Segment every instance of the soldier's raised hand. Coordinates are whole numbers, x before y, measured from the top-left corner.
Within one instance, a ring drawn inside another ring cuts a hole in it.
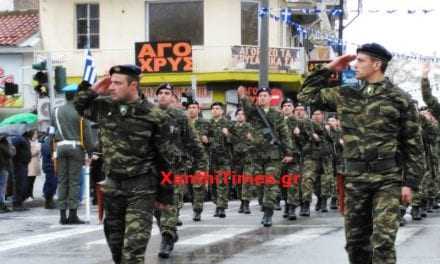
[[[325,66],[327,68],[335,72],[340,72],[347,68],[350,62],[356,59],[356,55],[352,54],[347,54],[337,57],[332,61]]]
[[[98,81],[97,83],[93,85],[91,89],[100,95],[104,95],[108,93],[108,89],[111,83],[111,77],[108,75]]]
[[[429,72],[430,74],[431,66],[429,63],[425,63],[421,65],[423,66],[421,68],[422,74],[422,78],[428,78]]]
[[[240,98],[245,96],[247,91],[246,92],[246,88],[245,87],[241,85],[241,86],[238,87],[237,92],[237,96]]]

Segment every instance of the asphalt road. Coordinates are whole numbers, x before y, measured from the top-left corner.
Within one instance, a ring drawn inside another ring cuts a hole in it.
[[[213,203],[206,203],[202,221],[197,223],[193,222],[191,204],[185,204],[182,213],[183,226],[179,228],[179,239],[170,259],[164,260],[157,257],[160,241],[159,233],[157,227],[153,227],[153,236],[149,243],[146,255],[146,263],[238,263],[242,264],[275,263],[287,263],[306,264],[310,263],[331,264],[344,264],[348,262],[344,247],[344,233],[342,217],[335,211],[327,213],[313,213],[310,218],[303,218],[293,221],[283,219],[280,211],[276,211],[274,218],[274,225],[270,228],[261,227],[260,220],[262,215],[256,202],[251,203],[252,215],[237,214],[239,204],[236,200],[229,203],[226,219],[213,218],[214,207]],[[93,207],[91,224],[78,226],[62,226],[58,224],[58,210],[48,210],[37,207],[24,212],[16,212],[0,215],[0,263],[9,264],[73,264],[112,263],[110,253],[104,238],[102,226],[97,224],[96,208]],[[440,264],[440,220],[440,211],[419,222],[411,222],[399,230],[397,243],[398,264]]]

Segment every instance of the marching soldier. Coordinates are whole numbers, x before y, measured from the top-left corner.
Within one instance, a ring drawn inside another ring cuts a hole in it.
[[[289,163],[293,161],[293,147],[287,126],[281,114],[275,109],[270,107],[271,97],[271,92],[269,88],[261,87],[257,92],[257,101],[256,105],[252,104],[246,93],[246,89],[241,85],[237,91],[242,106],[246,116],[255,129],[255,145],[256,149],[261,150],[256,153],[254,164],[254,175],[265,175],[265,182],[263,186],[263,205],[264,215],[261,223],[266,227],[270,227],[272,224],[273,211],[276,203],[276,199],[279,194],[279,182],[282,163]]]
[[[249,205],[255,191],[254,184],[247,181],[252,174],[253,155],[252,154],[255,150],[253,144],[252,127],[246,120],[246,119],[243,109],[237,109],[236,114],[236,118],[237,120],[231,129],[233,150],[232,161],[234,174],[242,179],[242,183],[238,185],[238,191],[241,204],[238,212],[247,214],[251,213]]]
[[[333,174],[332,185],[332,190],[330,206],[331,209],[337,209],[336,181],[339,174],[341,178],[344,170],[344,163],[342,155],[343,147],[342,132],[339,125],[339,120],[334,117],[330,117],[328,120],[329,130],[329,134],[332,139],[333,155],[334,153],[333,160]]]
[[[404,203],[411,203],[413,190],[417,190],[419,177],[423,172],[423,151],[416,107],[409,95],[393,84],[384,75],[388,63],[392,58],[392,54],[379,44],[374,43],[363,45],[357,49],[357,55],[348,54],[338,57],[323,68],[306,77],[302,90],[298,95],[299,100],[316,106],[323,110],[337,113],[341,121],[344,143],[343,155],[346,160],[345,186],[345,214],[346,248],[351,264],[368,263],[378,264],[383,263],[391,264],[396,263],[395,245],[394,245],[399,224],[399,207],[401,199]],[[355,59],[356,78],[362,82],[357,85],[347,85],[328,88],[328,82],[332,72],[340,72],[347,68],[348,64]]]
[[[281,176],[285,178],[281,181],[281,186],[282,190],[285,194],[285,206],[284,210],[283,217],[288,218],[290,220],[295,220],[297,217],[295,212],[297,207],[300,203],[300,194],[299,189],[300,185],[299,181],[300,177],[300,165],[301,167],[300,151],[301,147],[300,142],[301,141],[300,134],[300,126],[299,121],[294,115],[294,106],[293,102],[290,98],[286,98],[281,104],[281,109],[288,128],[289,134],[295,147],[294,149],[297,151],[296,156],[292,162],[287,164],[283,164]]]
[[[192,166],[191,161],[195,161],[196,175],[200,172],[205,172],[207,168],[206,162],[207,158],[202,146],[195,132],[189,122],[187,117],[181,110],[176,108],[174,103],[175,99],[174,88],[171,84],[166,83],[159,86],[156,91],[156,95],[158,99],[158,106],[167,113],[170,118],[170,127],[171,143],[175,145],[175,149],[178,159],[172,162],[171,167],[164,166],[164,171],[170,172],[174,175],[185,175]],[[174,184],[174,205],[166,208],[160,209],[160,217],[158,222],[162,232],[162,240],[159,255],[159,257],[168,258],[178,237],[177,232],[176,225],[181,225],[179,218],[179,211],[183,206],[184,184]]]
[[[99,81],[89,90],[90,85],[85,81],[81,84],[74,103],[77,111],[82,115],[98,123],[100,130],[100,139],[103,155],[106,180],[104,186],[104,205],[105,209],[104,232],[115,263],[130,263],[135,264],[144,263],[146,246],[151,235],[154,208],[173,204],[173,194],[172,185],[162,184],[157,161],[159,156],[170,164],[175,159],[170,137],[169,117],[161,110],[157,108],[147,101],[141,98],[139,88],[139,79],[140,69],[133,65],[120,65],[110,68],[110,76]]]
[[[187,114],[189,121],[190,125],[194,128],[200,140],[203,145],[203,150],[207,157],[207,152],[209,128],[210,125],[208,121],[200,117],[200,107],[198,101],[190,101],[186,106],[187,110]],[[191,185],[192,194],[193,202],[192,200],[193,210],[193,221],[201,221],[201,216],[203,209],[203,205],[204,201],[207,182],[199,181],[201,182],[193,182]],[[191,155],[191,164],[192,166],[189,171],[189,175],[195,175],[196,171],[196,167],[195,166],[197,161]]]
[[[224,105],[220,102],[214,102],[211,106],[212,118],[210,121],[210,127],[208,140],[209,148],[210,171],[212,171],[213,175],[217,177],[213,186],[214,201],[216,205],[216,210],[214,216],[222,218],[226,217],[225,208],[226,210],[228,206],[229,184],[229,180],[231,172],[231,151],[232,147],[231,142],[231,136],[230,132],[232,123],[224,117]]]

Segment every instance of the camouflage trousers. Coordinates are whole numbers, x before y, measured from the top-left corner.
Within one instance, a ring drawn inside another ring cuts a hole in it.
[[[419,186],[419,190],[413,194],[412,206],[422,206],[424,200],[425,200],[429,198],[428,193],[429,193],[428,190],[430,188],[427,184],[431,181],[427,178],[431,177],[431,175],[429,171],[426,171],[423,176],[420,182]]]
[[[262,206],[267,208],[274,209],[276,203],[277,197],[280,193],[279,186],[280,174],[282,165],[280,160],[262,160],[256,159],[253,165],[253,175],[255,179],[259,176],[263,176],[266,179],[264,183],[260,184],[257,181],[253,183],[256,187],[262,194]],[[271,179],[275,180],[272,183]]]
[[[239,197],[240,200],[245,201],[250,201],[253,199],[252,198],[256,197],[256,190],[255,185],[251,182],[253,170],[253,166],[251,162],[247,160],[235,160],[234,163],[233,167],[235,175],[241,179],[240,184],[236,184],[235,188],[236,187],[238,191]]]
[[[219,180],[214,182],[211,186],[211,192],[213,195],[213,200],[218,208],[224,208],[224,209],[228,208],[229,192],[229,184],[230,180],[229,180],[231,172],[231,167],[228,165],[212,164],[211,171],[213,172],[213,176]]]
[[[294,164],[289,164],[287,165],[283,165],[280,181],[280,185],[283,195],[281,196],[285,199],[287,204],[297,206],[300,204],[300,186],[301,188],[300,179],[300,170],[298,165]]]
[[[119,190],[104,190],[104,207],[105,211],[104,228],[106,239],[111,251],[114,263],[120,264],[139,264],[144,263],[144,257],[146,248],[151,235],[153,216],[154,203],[156,199],[156,194],[141,190],[138,187],[130,191],[118,189]]]
[[[335,179],[332,160],[329,158],[324,158],[320,160],[321,172],[320,177],[320,193],[322,197],[328,198],[334,196],[335,196],[335,192],[336,188]]]
[[[396,264],[395,240],[399,225],[400,213],[399,209],[400,203],[401,187],[399,182],[393,181],[359,182],[350,181],[346,176],[345,189],[345,220],[346,248],[349,258],[351,264]]]
[[[301,183],[302,196],[302,200],[305,201],[311,202],[312,200],[312,196],[314,189],[314,185],[316,180],[319,173],[320,166],[319,164],[319,160],[312,159],[309,157],[305,157],[304,161],[303,170],[303,175]]]

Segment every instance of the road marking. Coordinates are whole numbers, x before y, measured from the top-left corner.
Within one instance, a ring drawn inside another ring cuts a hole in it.
[[[68,237],[73,236],[80,235],[97,231],[102,230],[102,226],[83,226],[81,227],[74,228],[67,230],[57,231],[57,232],[41,234],[12,240],[4,241],[0,243],[0,252],[6,251],[8,250],[31,246],[59,239],[64,239]]]
[[[186,245],[197,246],[210,244],[218,242],[224,240],[229,239],[240,234],[242,234],[253,230],[256,228],[226,228],[217,231],[206,234],[204,234],[178,242],[178,245]]]
[[[106,239],[101,239],[97,240],[86,243],[87,246],[98,245],[105,245],[107,244]],[[159,234],[160,232],[158,227],[157,226],[153,226],[153,228],[151,232],[151,236],[154,236]]]
[[[424,228],[420,227],[405,227],[403,228],[399,228],[397,235],[396,242],[396,246],[398,246],[404,243],[409,239],[419,232]]]
[[[336,228],[312,228],[310,229],[302,230],[297,232],[293,234],[287,235],[280,238],[275,239],[268,242],[263,243],[263,247],[269,246],[273,247],[277,247],[290,246],[294,244],[298,244],[309,240],[315,239],[329,232],[336,230]]]

